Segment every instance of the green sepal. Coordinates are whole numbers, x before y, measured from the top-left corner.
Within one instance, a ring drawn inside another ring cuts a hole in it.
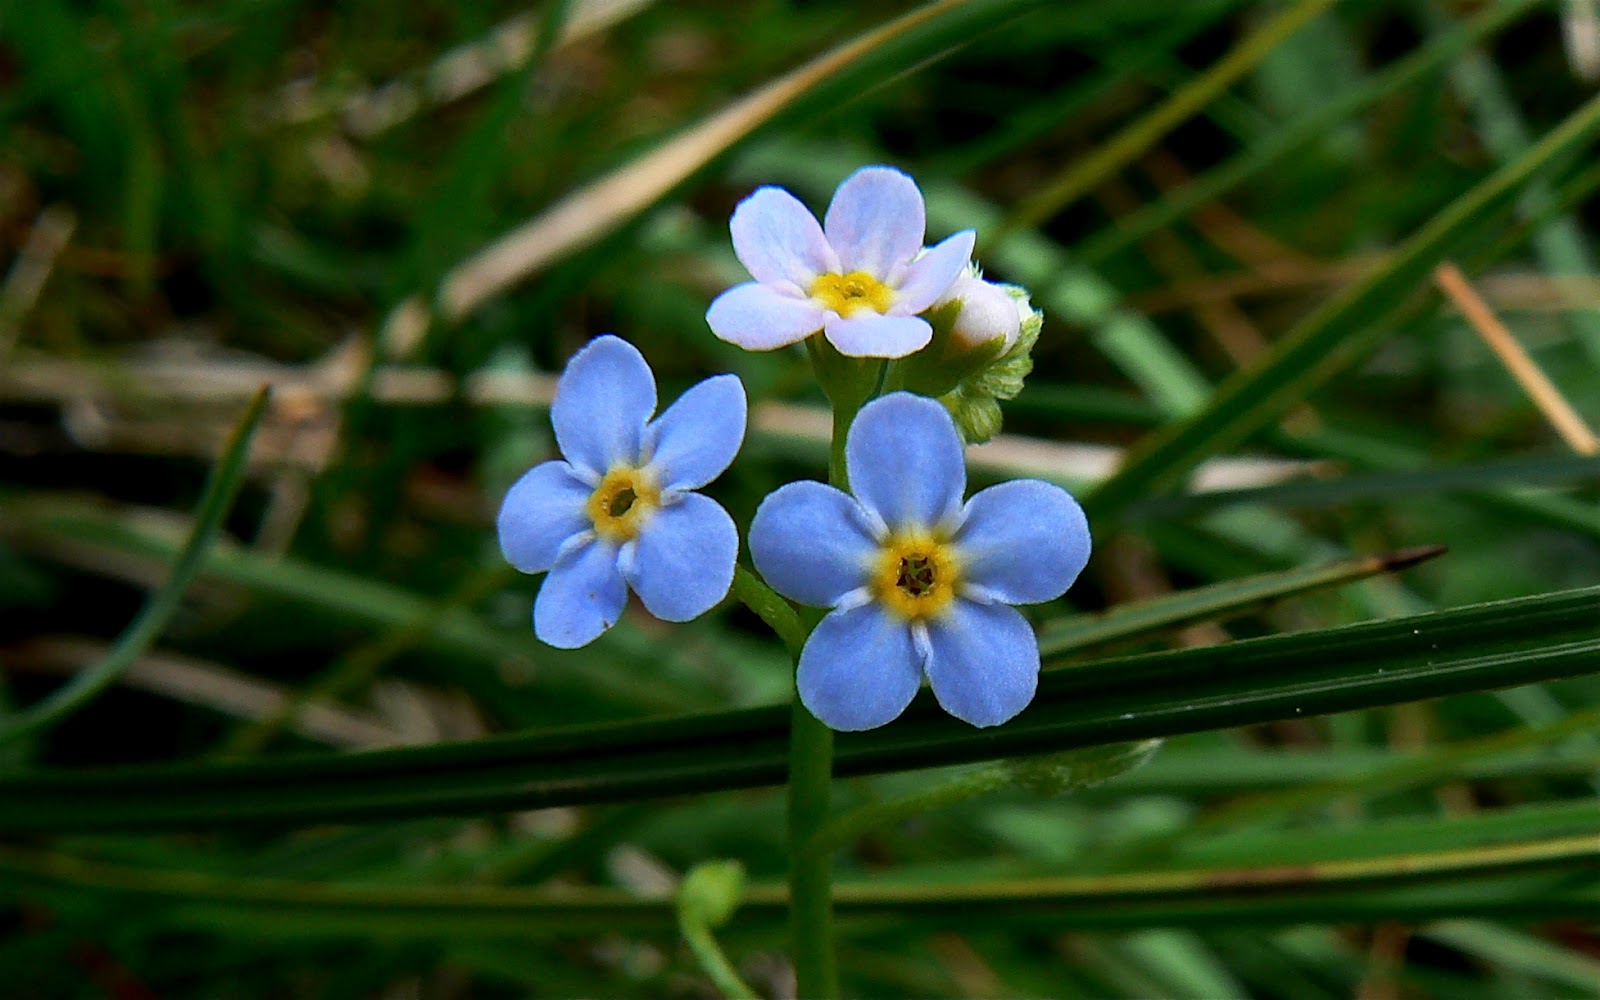
[[[914,354],[897,362],[894,375],[897,386],[920,395],[938,398],[956,389],[963,381],[977,376],[999,357],[998,344],[963,347],[954,338],[953,329],[962,307],[960,300],[953,300],[920,315],[933,327],[932,338],[926,347]]]
[[[843,356],[820,332],[807,338],[805,343],[816,378],[836,413],[844,412],[852,415],[871,398],[878,386],[885,362],[879,358]]]

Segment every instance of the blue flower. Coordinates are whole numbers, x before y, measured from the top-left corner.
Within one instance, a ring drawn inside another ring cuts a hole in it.
[[[654,376],[641,354],[629,343],[610,335],[595,338],[571,359],[558,383],[550,413],[556,439],[566,460],[547,461],[531,469],[508,490],[496,522],[504,558],[523,573],[549,573],[536,599],[532,621],[538,638],[555,647],[574,648],[588,644],[619,620],[630,586],[651,614],[668,621],[689,621],[718,604],[730,588],[739,541],[730,515],[714,501],[692,491],[714,480],[731,463],[744,438],[747,404],[744,388],[736,375],[719,375],[694,385],[653,421],[657,400]]]
[[[1063,594],[1089,560],[1090,538],[1084,512],[1066,491],[1041,481],[1016,480],[985,489],[963,504],[965,473],[961,440],[951,419],[940,403],[898,392],[863,407],[846,438],[846,464],[854,497],[822,483],[803,481],[783,486],[762,501],[750,529],[749,542],[756,567],[772,587],[799,603],[833,608],[814,629],[801,654],[796,681],[803,704],[831,729],[849,731],[876,728],[896,718],[912,700],[925,674],[939,703],[953,715],[981,728],[1003,723],[1018,714],[1033,698],[1041,662],[1036,638],[1026,619],[1010,605],[1047,601]]]
[[[821,226],[800,201],[782,188],[767,186],[755,191],[737,206],[730,224],[735,253],[755,280],[726,290],[711,304],[706,320],[717,337],[750,350],[769,350],[795,343],[819,331],[845,356],[899,358],[924,348],[933,336],[930,324],[917,315],[930,307],[965,270],[976,238],[972,230],[961,231],[923,253],[925,206],[919,190],[907,174],[882,166],[859,169],[838,187]]]

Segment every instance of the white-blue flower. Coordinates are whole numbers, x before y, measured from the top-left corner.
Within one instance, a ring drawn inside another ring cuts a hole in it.
[[[693,386],[653,421],[657,402],[654,376],[641,354],[624,340],[608,335],[594,339],[571,359],[559,381],[551,409],[552,425],[565,461],[552,460],[532,468],[507,492],[498,517],[499,541],[506,559],[523,573],[549,573],[537,597],[532,618],[537,636],[554,647],[575,648],[593,641],[620,618],[630,586],[651,614],[668,621],[690,621],[723,600],[730,588],[739,542],[732,519],[717,502],[692,491],[709,483],[727,468],[743,443],[748,405],[743,385],[735,375],[718,375]]]
[[[951,418],[940,403],[898,392],[864,406],[847,435],[846,460],[853,497],[821,482],[801,481],[782,486],[763,501],[750,528],[749,544],[756,567],[773,588],[799,603],[832,608],[813,631],[802,652],[796,677],[801,700],[816,717],[837,731],[874,729],[896,718],[912,700],[925,674],[943,709],[978,727],[994,726],[1012,718],[1032,700],[1041,663],[1036,637],[1026,619],[1010,605],[1041,602],[1061,596],[1085,567],[1091,549],[1087,521],[1079,503],[1059,487],[1035,480],[1010,481],[981,491],[964,504],[965,474],[962,444]]]
[[[973,230],[960,231],[924,253],[925,205],[913,179],[893,168],[878,166],[858,169],[837,188],[822,225],[790,192],[771,186],[759,188],[736,207],[730,225],[735,253],[755,280],[724,291],[706,313],[709,326],[719,338],[750,350],[769,350],[795,343],[819,331],[845,356],[899,358],[924,348],[933,336],[930,324],[917,315],[930,307],[965,270],[976,238]]]

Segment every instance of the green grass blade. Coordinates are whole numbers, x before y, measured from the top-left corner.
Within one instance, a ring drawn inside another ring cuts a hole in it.
[[[1108,874],[952,883],[894,883],[883,879],[835,886],[835,903],[841,919],[878,918],[955,927],[999,923],[1093,928],[1259,922],[1278,918],[1322,922],[1382,919],[1385,907],[1401,906],[1403,915],[1424,918],[1510,911],[1523,915],[1594,915],[1600,911],[1600,890],[1592,880],[1600,842],[1586,835],[1356,858],[1333,855],[1288,866],[1190,867]],[[394,886],[229,878],[196,873],[110,865],[54,853],[0,848],[0,884],[23,898],[56,898],[64,893],[91,894],[163,908],[162,920],[181,926],[223,925],[302,936],[541,935],[628,929],[670,930],[673,922],[673,900],[608,889],[547,890],[468,886]],[[742,921],[776,922],[785,915],[785,893],[779,887],[757,886],[748,889],[740,910]],[[1485,906],[1484,889],[1498,893],[1498,906]]]
[[[978,731],[949,717],[924,695],[895,723],[876,731],[838,736],[835,772],[841,776],[883,773],[1104,745],[1523,684],[1600,670],[1600,587],[1351,626],[1237,642],[1224,646],[1096,661],[1067,670],[1045,671],[1034,706],[1004,727]],[[610,802],[782,783],[786,773],[788,707],[774,707],[562,730],[410,749],[224,764],[27,772],[0,777],[0,832],[167,829],[373,820],[388,817],[471,814],[579,803]]]
[[[1143,768],[1125,775],[1107,789],[1090,789],[1085,795],[1170,795],[1202,798],[1277,791],[1308,783],[1338,783],[1342,789],[1361,785],[1364,780],[1411,759],[1411,754],[1379,748],[1325,746],[1306,751],[1184,747],[1178,752],[1161,754]],[[1466,782],[1551,779],[1586,779],[1600,772],[1600,754],[1593,750],[1543,745],[1538,748],[1479,754],[1469,760],[1456,760],[1457,776]]]
[[[442,606],[438,600],[388,583],[287,556],[272,556],[219,544],[206,553],[200,571],[203,578],[222,581],[382,629],[417,633],[417,643],[463,661],[483,664],[519,659],[553,663],[583,661],[586,670],[551,670],[543,682],[554,691],[593,690],[603,687],[608,700],[633,711],[685,710],[698,700],[681,686],[642,673],[622,677],[613,662],[594,651],[564,652],[539,644],[528,630],[498,627],[463,607]],[[116,515],[53,498],[40,504],[24,500],[2,504],[8,524],[24,543],[87,545],[124,555],[142,556],[167,563],[179,555],[175,542]],[[609,633],[599,646],[640,656],[651,646],[624,627]]]
[[[1316,110],[1263,136],[1240,154],[1178,189],[1160,201],[1117,220],[1117,225],[1080,245],[1075,256],[1082,265],[1092,267],[1264,171],[1295,150],[1318,140],[1357,112],[1391,94],[1404,90],[1441,68],[1473,44],[1500,32],[1546,0],[1512,0],[1492,7],[1379,72],[1360,87],[1332,96]]]
[[[1305,398],[1307,393],[1355,363],[1386,332],[1388,321],[1410,300],[1432,269],[1467,237],[1486,228],[1544,166],[1580,151],[1600,130],[1600,97],[1592,98],[1520,158],[1498,170],[1453,202],[1395,251],[1386,264],[1319,309],[1279,340],[1259,364],[1233,375],[1219,387],[1204,410],[1155,432],[1133,448],[1119,472],[1083,499],[1092,521],[1123,509],[1135,499],[1171,485],[1206,458],[1241,441]]]
[[[1325,509],[1353,502],[1386,500],[1414,496],[1437,496],[1455,492],[1483,492],[1495,490],[1521,490],[1534,485],[1561,485],[1600,482],[1600,457],[1553,453],[1449,465],[1426,465],[1389,472],[1344,475],[1328,479],[1299,479],[1269,486],[1162,497],[1136,502],[1127,509],[1128,520],[1151,518],[1192,518],[1211,510],[1242,505],[1257,505],[1282,508]]]
[[[1329,7],[1333,0],[1299,0],[1254,31],[1209,69],[1163,102],[1022,202],[988,239],[997,240],[1018,228],[1034,228],[1067,205],[1105,181],[1218,96],[1258,64],[1283,39]]]
[[[1120,605],[1102,614],[1072,617],[1046,627],[1040,634],[1041,653],[1047,657],[1187,624],[1239,614],[1268,603],[1310,591],[1342,585],[1382,573],[1398,571],[1444,554],[1443,546],[1419,548],[1223,582],[1142,601]]]
[[[115,683],[130,666],[142,656],[165,629],[180,606],[185,592],[200,570],[232,504],[248,464],[251,441],[271,396],[267,387],[259,389],[232,431],[219,461],[210,472],[190,532],[166,582],[152,596],[102,660],[82,672],[39,703],[0,721],[0,745],[41,731],[64,720]]]

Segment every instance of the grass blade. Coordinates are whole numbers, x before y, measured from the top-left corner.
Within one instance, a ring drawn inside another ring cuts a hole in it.
[[[1356,625],[1238,642],[1224,646],[1095,661],[1067,670],[1046,670],[1034,705],[1007,726],[978,731],[947,716],[925,694],[893,725],[869,733],[839,734],[835,772],[841,776],[892,772],[1105,745],[1522,684],[1600,670],[1600,587]],[[624,801],[782,783],[787,772],[787,705],[368,753],[314,755],[243,763],[27,772],[0,777],[0,832],[199,828],[357,821],[406,816],[463,815],[568,804]]]
[[[1499,215],[1534,176],[1549,163],[1576,153],[1600,131],[1600,97],[1592,98],[1520,158],[1498,170],[1450,204],[1396,251],[1386,264],[1298,324],[1255,366],[1237,373],[1222,384],[1202,411],[1154,432],[1131,451],[1121,471],[1083,499],[1090,516],[1105,519],[1140,497],[1172,485],[1207,456],[1237,444],[1275,419],[1314,389],[1357,361],[1386,332],[1386,322],[1408,301],[1433,268],[1468,236]]]
[[[1285,38],[1330,6],[1333,0],[1299,0],[1241,41],[1228,55],[1162,103],[1021,203],[989,239],[998,240],[1016,229],[1033,228],[1128,164],[1251,70]]]
[[[878,918],[954,927],[999,923],[1093,928],[1261,922],[1290,919],[1319,922],[1384,919],[1386,906],[1420,919],[1510,911],[1524,916],[1592,916],[1600,911],[1600,894],[1591,877],[1600,846],[1593,836],[1583,835],[1368,857],[1324,857],[1287,865],[1179,868],[1109,874],[957,883],[890,883],[880,880],[835,886],[835,904],[842,919]],[[673,900],[608,889],[547,890],[472,886],[389,886],[238,878],[110,865],[53,853],[0,848],[0,881],[29,896],[87,893],[165,907],[164,920],[182,926],[213,928],[219,924],[298,936],[545,935],[633,929],[671,930]],[[786,893],[777,886],[752,886],[741,903],[741,921],[772,923],[785,917]]]
[[[200,570],[237,493],[248,462],[251,441],[271,396],[268,387],[262,387],[255,395],[231,433],[220,460],[209,475],[194,520],[194,524],[166,582],[152,596],[102,660],[84,671],[39,703],[0,721],[0,745],[48,728],[82,707],[112,685],[160,636],[180,606],[184,594]]]
[[[1041,653],[1047,657],[1190,623],[1239,614],[1261,605],[1306,592],[1349,583],[1382,573],[1399,571],[1444,554],[1442,545],[1402,550],[1396,552],[1218,583],[1148,600],[1118,606],[1102,614],[1073,617],[1045,628],[1040,635]]]

